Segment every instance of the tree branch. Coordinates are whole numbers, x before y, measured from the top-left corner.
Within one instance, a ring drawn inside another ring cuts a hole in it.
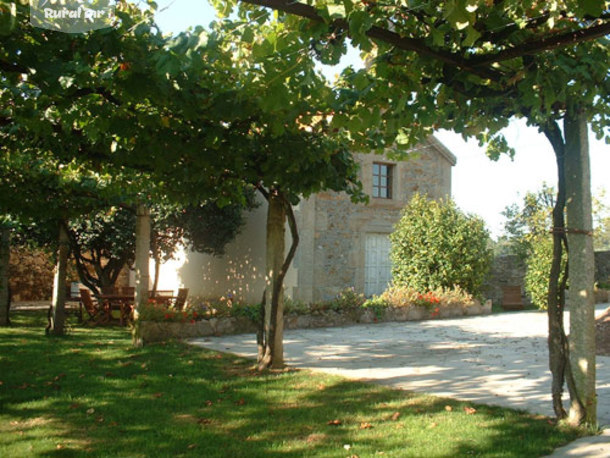
[[[405,37],[395,32],[376,26],[371,27],[366,33],[367,37],[384,42],[404,51],[412,51],[421,56],[426,56],[459,68],[464,71],[482,78],[498,82],[502,74],[489,67],[491,64],[582,42],[596,39],[610,34],[610,22],[591,27],[558,34],[527,43],[493,54],[486,54],[468,58],[458,54],[435,50],[427,46],[421,39]],[[247,3],[270,8],[309,19],[316,22],[323,22],[324,20],[314,7],[296,1],[284,0],[241,0]],[[331,26],[349,31],[349,23],[344,19],[339,19],[332,22]],[[536,20],[532,20],[535,25]]]
[[[431,49],[421,40],[402,36],[397,33],[377,26],[373,26],[365,33],[370,38],[384,42],[404,51],[411,51],[415,52],[419,55],[430,57],[442,62],[450,64],[460,68],[465,71],[484,79],[489,79],[497,82],[502,75],[493,69],[485,69],[472,66],[469,61],[456,54]],[[241,0],[247,3],[270,8],[309,19],[315,22],[324,22],[324,20],[318,13],[314,7],[298,2],[292,2],[288,0]],[[349,36],[349,25],[347,21],[343,19],[332,21],[332,26],[338,28],[348,31]]]
[[[469,59],[469,64],[475,67],[486,66],[495,63],[541,52],[575,44],[600,38],[610,34],[610,22],[600,25],[559,34],[533,41],[489,55],[482,55]]]
[[[26,67],[19,64],[15,63],[8,62],[4,60],[0,60],[0,70],[1,70],[8,73],[20,73],[18,74],[30,73],[30,69]]]

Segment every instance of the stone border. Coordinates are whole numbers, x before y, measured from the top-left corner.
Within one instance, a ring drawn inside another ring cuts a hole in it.
[[[309,315],[286,315],[284,321],[284,329],[303,329],[345,326],[357,324],[366,324],[378,322],[392,322],[415,321],[491,314],[491,300],[483,304],[476,303],[470,306],[454,305],[439,307],[438,314],[434,313],[435,307],[418,306],[378,309],[379,312],[371,308],[343,313],[332,311]],[[186,323],[142,321],[136,324],[142,344],[154,343],[171,339],[176,339],[250,333],[256,333],[258,325],[247,317],[223,317]]]

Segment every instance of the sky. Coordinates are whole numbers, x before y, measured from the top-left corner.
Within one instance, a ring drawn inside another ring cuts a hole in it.
[[[557,175],[553,151],[547,139],[534,128],[528,127],[520,120],[514,120],[504,132],[509,144],[517,150],[513,161],[504,156],[497,162],[490,161],[474,141],[465,142],[460,136],[448,131],[440,131],[434,135],[457,156],[457,163],[452,172],[452,197],[463,211],[481,216],[495,239],[502,234],[504,220],[501,213],[507,206],[521,201],[526,193],[538,191],[545,182],[556,187]],[[204,0],[159,0],[156,20],[162,31],[176,33],[198,25],[207,26],[215,17],[214,9]],[[610,208],[610,146],[590,135],[590,156],[592,176],[592,192],[597,195],[603,189],[607,190],[604,202]],[[357,51],[351,50],[338,66],[321,68],[323,72],[331,81],[345,64],[360,65]]]

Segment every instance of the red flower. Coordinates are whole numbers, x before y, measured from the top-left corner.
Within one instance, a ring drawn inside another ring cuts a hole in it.
[[[165,319],[167,320],[171,318],[172,317],[171,314],[167,313],[165,313],[164,318]]]

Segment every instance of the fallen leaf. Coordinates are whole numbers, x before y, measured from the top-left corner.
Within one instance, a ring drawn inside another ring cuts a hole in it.
[[[212,419],[208,418],[199,418],[197,421],[198,425],[199,424],[207,425],[212,423]]]
[[[205,403],[205,405],[209,407],[213,405],[213,402],[210,400],[206,400]]]
[[[430,424],[429,427],[430,428],[436,428],[438,425],[438,423],[434,422]]]
[[[156,398],[157,399],[162,397],[163,395],[163,393],[159,392],[153,394],[153,398]]]
[[[54,376],[54,381],[57,381],[61,379],[62,378],[66,377],[66,374],[64,373],[60,373],[60,374],[55,377]]]
[[[95,409],[94,408],[90,408],[85,412],[89,415],[93,414],[95,411]]]
[[[449,412],[453,411],[453,407],[449,405],[446,405],[445,408],[445,410]]]
[[[320,434],[312,433],[307,436],[306,441],[307,443],[311,443],[323,441],[325,438],[326,440],[326,435],[324,434]]]
[[[372,429],[373,427],[374,426],[370,423],[366,422],[362,422],[360,425],[360,429]]]
[[[245,401],[242,397],[241,399],[235,402],[235,405],[239,405],[240,406],[245,405],[246,402]]]
[[[118,426],[118,422],[114,421],[113,421],[109,423],[108,426],[113,427],[114,427]]]
[[[319,384],[317,387],[318,390],[324,390],[326,388],[325,384]]]
[[[396,412],[391,416],[391,420],[393,421],[397,421],[400,416],[400,412]]]
[[[471,415],[476,413],[477,412],[475,408],[470,407],[466,406],[465,408],[464,406],[464,410],[467,415]]]
[[[1,379],[0,381],[0,386],[4,385],[3,384],[3,382]]]
[[[193,449],[197,447],[197,444],[189,444],[187,448],[189,449]]]
[[[331,420],[326,424],[333,426],[338,426],[342,424],[341,420],[337,419],[333,419],[335,420]]]
[[[99,423],[103,423],[105,421],[104,417],[100,416],[101,417],[97,417],[96,420]]]
[[[114,373],[110,372],[106,372],[105,375],[105,377],[113,377],[114,375]]]
[[[69,406],[70,409],[76,409],[80,407],[80,404],[76,403],[74,403]]]
[[[56,450],[57,449],[59,450],[64,448],[64,445],[62,444],[57,444],[56,446]]]

